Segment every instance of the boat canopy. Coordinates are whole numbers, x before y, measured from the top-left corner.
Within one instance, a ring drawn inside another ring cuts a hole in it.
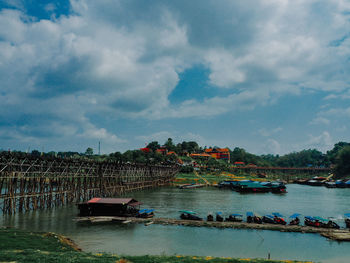
[[[314,218],[314,219],[325,222],[325,221],[329,221],[321,217],[317,216],[315,217]]]
[[[283,217],[283,215],[277,212],[271,214],[277,217]]]
[[[314,220],[315,220],[313,217],[309,216],[305,216],[305,219]]]
[[[189,214],[195,214],[197,213],[193,211],[181,210],[178,212]]]
[[[300,216],[302,214],[296,213],[295,213],[289,217],[292,218],[293,218],[293,219]]]
[[[222,215],[222,212],[216,212],[217,215]]]
[[[238,217],[239,216],[240,217],[244,216],[240,214],[234,214],[236,213],[232,214],[231,215],[231,216]]]
[[[272,219],[274,219],[274,216],[270,215],[266,215],[264,216]]]
[[[346,215],[344,216],[350,218],[350,213],[343,214]]]
[[[253,217],[254,216],[253,212],[247,212],[246,215],[249,216]]]

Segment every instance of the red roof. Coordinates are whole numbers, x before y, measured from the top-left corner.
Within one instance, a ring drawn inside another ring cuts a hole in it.
[[[141,204],[141,203],[136,200],[132,198],[93,198],[87,202],[88,204],[92,203],[105,204],[114,204],[129,205],[133,206]]]

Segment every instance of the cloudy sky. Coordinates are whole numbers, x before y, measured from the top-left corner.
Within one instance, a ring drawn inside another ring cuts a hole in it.
[[[176,143],[193,139],[202,146],[241,147],[252,153],[261,154],[267,153],[280,154],[311,148],[327,151],[337,142],[350,140],[350,2],[345,0],[316,1],[312,0],[190,0],[73,0],[69,1],[31,0],[0,0],[0,149],[59,151],[85,151],[88,146],[97,149],[100,140],[102,153],[137,149],[154,140],[164,143],[170,136]]]

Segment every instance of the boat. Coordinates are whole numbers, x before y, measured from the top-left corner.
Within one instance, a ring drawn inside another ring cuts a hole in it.
[[[204,187],[204,184],[183,184],[185,185],[180,185],[179,188],[182,189],[186,189],[199,188]]]
[[[138,215],[137,216],[137,217],[142,218],[152,218],[154,215],[154,209],[143,209],[141,210],[140,210]]]
[[[350,180],[347,180],[345,183],[347,188],[350,188]]]
[[[274,217],[273,219],[275,223],[275,224],[279,224],[286,225],[286,221],[284,220],[283,215],[282,215],[279,213],[272,213]]]
[[[318,227],[322,226],[321,225],[319,221],[315,218],[310,216],[305,216],[304,224],[307,226]]]
[[[254,216],[253,212],[248,212],[246,213],[247,219],[247,223],[252,223],[253,222],[253,218]]]
[[[350,213],[346,213],[345,216],[345,224],[347,228],[350,228]]]
[[[308,180],[306,183],[307,185],[312,186],[322,186],[323,184],[323,182],[318,180],[310,179],[312,180]]]
[[[299,217],[300,215],[299,213],[295,213],[289,217],[292,219],[289,224],[290,225],[299,225],[300,221]]]
[[[237,184],[237,181],[224,180],[226,181],[221,181],[218,185],[219,188],[227,188],[231,189],[234,188],[234,185]]]
[[[284,183],[283,182],[275,181],[277,182],[272,182],[267,186],[269,186],[272,193],[286,193],[286,187]]]
[[[132,198],[100,198],[96,197],[86,202],[77,204],[79,211],[79,216],[112,216],[131,217],[136,217],[139,213],[139,207],[142,203]]]
[[[328,220],[318,216],[314,217],[314,219],[318,220],[320,223],[320,227],[325,228],[329,228],[338,229],[340,228],[338,224],[337,224],[331,220]]]
[[[271,224],[275,224],[274,217],[275,216],[270,215],[266,215],[262,217],[262,222]]]
[[[336,188],[336,183],[334,182],[325,182],[325,187],[330,188]]]
[[[347,184],[341,180],[338,180],[334,183],[336,184],[336,188],[347,188]]]
[[[196,212],[184,210],[180,210],[179,212],[181,213],[180,218],[184,220],[195,220],[200,221],[203,219],[199,217]]]
[[[239,214],[230,214],[232,215],[228,215],[230,216],[226,218],[225,221],[232,222],[242,222],[243,220],[243,215]]]
[[[240,184],[237,188],[236,186],[235,190],[241,193],[266,193],[270,191],[270,188],[267,186],[263,185],[259,182],[248,182],[250,183]]]
[[[216,212],[216,221],[221,222],[225,221],[224,220],[224,218],[222,212]]]
[[[207,221],[214,221],[214,218],[212,214],[210,212],[207,216]]]
[[[254,215],[253,220],[254,223],[258,224],[262,224],[262,218],[258,215]]]

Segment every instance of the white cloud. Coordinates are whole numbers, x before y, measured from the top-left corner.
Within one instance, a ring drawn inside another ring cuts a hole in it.
[[[276,140],[272,139],[268,139],[266,145],[265,143],[266,151],[266,152],[274,154],[280,154],[281,152],[281,147],[280,143]]]
[[[323,152],[325,152],[330,149],[331,149],[334,144],[333,140],[329,132],[325,131],[323,133],[318,136],[309,135],[309,140],[305,143],[305,147],[314,148],[319,150]]]
[[[317,117],[311,121],[310,124],[314,125],[323,124],[328,125],[330,124],[330,120],[326,118],[322,117]]]
[[[31,119],[34,128],[28,128],[17,136],[35,136],[33,132],[41,129],[50,134],[48,127],[61,127],[61,133],[93,140],[101,137],[112,141],[116,144],[125,142],[115,132],[101,121],[97,122],[92,116],[115,121],[125,118],[160,119],[173,118],[206,118],[237,111],[247,111],[275,103],[286,94],[303,95],[309,90],[324,92],[326,100],[350,97],[350,72],[347,59],[350,54],[350,39],[347,34],[350,23],[348,17],[349,5],[347,1],[330,1],[321,5],[316,1],[281,1],[269,0],[255,1],[254,6],[245,1],[153,1],[151,6],[148,2],[132,1],[111,1],[71,0],[71,14],[48,20],[39,20],[27,15],[21,1],[12,2],[16,10],[0,10],[0,100],[0,117],[7,122],[7,127],[24,127],[28,125],[23,119]],[[195,65],[202,65],[209,70],[209,84],[221,91],[225,89],[226,95],[212,95],[200,102],[195,95],[176,106],[172,105],[168,98],[179,82],[179,73]],[[333,109],[319,114],[311,123],[326,124],[335,116],[350,117],[349,109]],[[263,137],[279,131],[260,130]],[[51,4],[46,6],[46,10],[51,11],[57,7]],[[19,125],[15,120],[23,120]]]
[[[283,129],[282,127],[278,127],[273,129],[269,128],[271,129],[262,128],[258,130],[258,133],[263,136],[266,137],[268,137],[280,132],[284,130]]]

